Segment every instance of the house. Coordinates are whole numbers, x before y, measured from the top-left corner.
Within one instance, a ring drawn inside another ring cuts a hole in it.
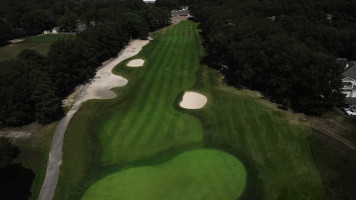
[[[343,85],[341,89],[342,89],[342,93],[346,95],[346,97],[351,98],[356,98],[356,63],[351,61],[347,61],[347,59],[345,63],[345,59],[338,59],[337,63],[344,67],[344,71],[345,70],[342,75],[343,76],[342,81]]]
[[[172,18],[183,17],[188,17],[189,15],[189,10],[172,10],[171,12]]]
[[[59,27],[56,27],[52,28],[51,32],[53,33],[51,34],[58,34],[59,32]]]

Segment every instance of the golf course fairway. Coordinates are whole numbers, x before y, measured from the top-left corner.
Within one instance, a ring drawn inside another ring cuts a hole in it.
[[[83,196],[83,200],[95,200],[99,199],[112,200],[155,200],[159,199],[172,200],[198,199],[211,200],[221,199],[230,200],[234,200],[238,198],[242,192],[246,183],[246,173],[242,164],[233,156],[223,152],[215,150],[192,150],[178,155],[170,161],[154,166],[132,168],[115,173],[100,180],[91,187]]]
[[[114,99],[104,100],[92,100],[85,102],[70,122],[64,139],[63,158],[54,199],[60,200],[97,199],[113,199],[198,200],[213,199],[224,200],[259,199],[268,200],[291,199],[295,200],[316,199],[325,199],[319,174],[309,148],[308,138],[310,130],[296,123],[291,123],[288,116],[251,91],[237,89],[224,84],[222,75],[216,70],[201,64],[204,54],[198,23],[188,20],[150,34],[153,39],[145,46],[139,54],[121,62],[113,69],[113,73],[121,76],[128,80],[127,86],[112,89],[117,95]],[[206,104],[199,109],[186,109],[179,106],[185,91],[191,91],[204,95],[207,99]],[[139,58],[145,61],[142,67],[127,67],[128,62]]]

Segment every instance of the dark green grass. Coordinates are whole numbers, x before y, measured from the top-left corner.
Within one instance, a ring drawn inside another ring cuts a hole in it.
[[[199,60],[204,55],[196,23],[185,21],[176,26],[158,32],[153,35],[154,39],[139,55],[120,64],[114,71],[130,80],[125,87],[115,89],[119,97],[111,100],[96,100],[87,102],[73,118],[66,134],[64,150],[64,162],[62,166],[55,199],[79,199],[91,185],[105,177],[130,168],[145,167],[163,165],[186,151],[204,147],[213,148],[228,152],[243,162],[247,169],[247,188],[243,194],[242,199],[324,199],[321,181],[310,152],[307,138],[310,132],[302,127],[291,125],[283,114],[265,106],[259,98],[249,96],[244,92],[221,84],[221,76],[214,70],[200,65]],[[195,90],[209,97],[207,105],[201,110],[187,110],[177,107],[184,90]],[[143,68],[125,68],[125,63],[134,58],[143,58],[146,62]],[[230,194],[226,193],[226,198],[222,197],[218,199],[227,199]],[[186,186],[177,184],[178,189]],[[195,199],[205,199],[201,196]]]
[[[50,45],[59,39],[63,39],[75,37],[74,35],[69,35],[51,34],[47,34],[49,35],[32,36],[24,38],[24,41],[12,44],[2,47],[0,47],[0,61],[11,59],[16,57],[18,53],[25,49],[29,49],[37,51],[42,55],[46,55],[49,50]]]
[[[356,152],[333,138],[317,131],[314,131],[310,138],[310,143],[314,158],[316,162],[321,175],[328,199],[333,200],[351,200],[356,199],[356,195],[355,191],[356,185]],[[346,138],[354,144],[356,143],[356,119],[351,117],[351,118],[340,117],[339,113],[331,112],[326,118],[335,120],[343,129],[342,137]]]
[[[309,130],[289,123],[285,115],[281,112],[266,106],[261,98],[248,95],[245,91],[237,90],[221,83],[221,76],[214,70],[202,67],[199,73],[201,78],[197,82],[195,88],[199,89],[208,95],[210,106],[203,110],[203,112],[187,111],[198,117],[203,123],[205,143],[209,146],[227,151],[235,155],[241,159],[248,169],[249,177],[249,184],[245,194],[245,199],[323,199],[324,195],[319,175],[311,155],[307,138],[310,134]]]
[[[112,199],[143,200],[170,199],[174,200],[187,199],[206,199],[204,200],[229,199],[234,200],[242,194],[246,181],[246,173],[242,164],[233,156],[217,150],[192,150],[181,154],[169,161],[158,165],[132,168],[115,173],[95,183],[84,195],[82,199],[104,199],[108,200]]]

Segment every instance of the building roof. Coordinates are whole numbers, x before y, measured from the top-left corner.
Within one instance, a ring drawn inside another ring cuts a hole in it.
[[[336,63],[343,67],[344,67],[345,70],[348,66],[348,60],[345,58],[337,58],[337,59]]]
[[[187,10],[172,10],[172,15],[177,16],[188,16],[189,15],[189,11]]]
[[[344,76],[342,77],[348,77],[354,79],[356,79],[356,66],[355,64],[351,62],[349,67],[346,69],[342,75]]]

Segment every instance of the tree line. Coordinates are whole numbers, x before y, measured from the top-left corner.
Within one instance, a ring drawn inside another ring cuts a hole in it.
[[[344,96],[341,92],[341,75],[343,71],[343,67],[336,64],[336,57],[356,58],[356,15],[353,11],[356,7],[356,1],[326,0],[243,0],[239,1],[229,0],[189,0],[190,9],[195,19],[199,21],[208,55],[205,60],[212,66],[221,70],[229,84],[239,87],[244,87],[260,91],[267,97],[287,108],[291,108],[297,111],[315,115],[320,115],[335,105],[343,101]]]
[[[89,81],[94,74],[96,68],[104,61],[114,56],[128,43],[131,38],[147,38],[149,32],[169,24],[170,16],[169,8],[163,7],[159,7],[152,5],[147,5],[140,0],[130,0],[120,1],[109,0],[105,1],[83,1],[73,9],[75,11],[80,8],[90,8],[82,13],[81,19],[88,24],[88,28],[84,31],[77,34],[75,38],[61,39],[51,45],[47,56],[42,56],[38,52],[31,50],[24,50],[14,59],[0,62],[0,123],[5,126],[16,125],[21,125],[35,121],[45,124],[57,120],[63,115],[63,111],[61,107],[61,100],[71,93],[77,85]]]
[[[88,26],[92,26],[96,23],[102,23],[108,21],[114,21],[118,18],[125,18],[120,14],[127,12],[132,12],[148,19],[143,23],[151,29],[160,27],[162,22],[166,23],[167,18],[167,14],[169,14],[168,5],[164,4],[160,6],[146,5],[140,0],[124,0],[120,1],[108,0],[103,1],[93,0],[84,0],[80,1],[72,0],[0,0],[0,46],[6,45],[9,40],[26,36],[39,34],[46,30],[51,30],[54,26],[59,26],[61,31],[72,32],[76,30],[78,22],[85,24]]]

